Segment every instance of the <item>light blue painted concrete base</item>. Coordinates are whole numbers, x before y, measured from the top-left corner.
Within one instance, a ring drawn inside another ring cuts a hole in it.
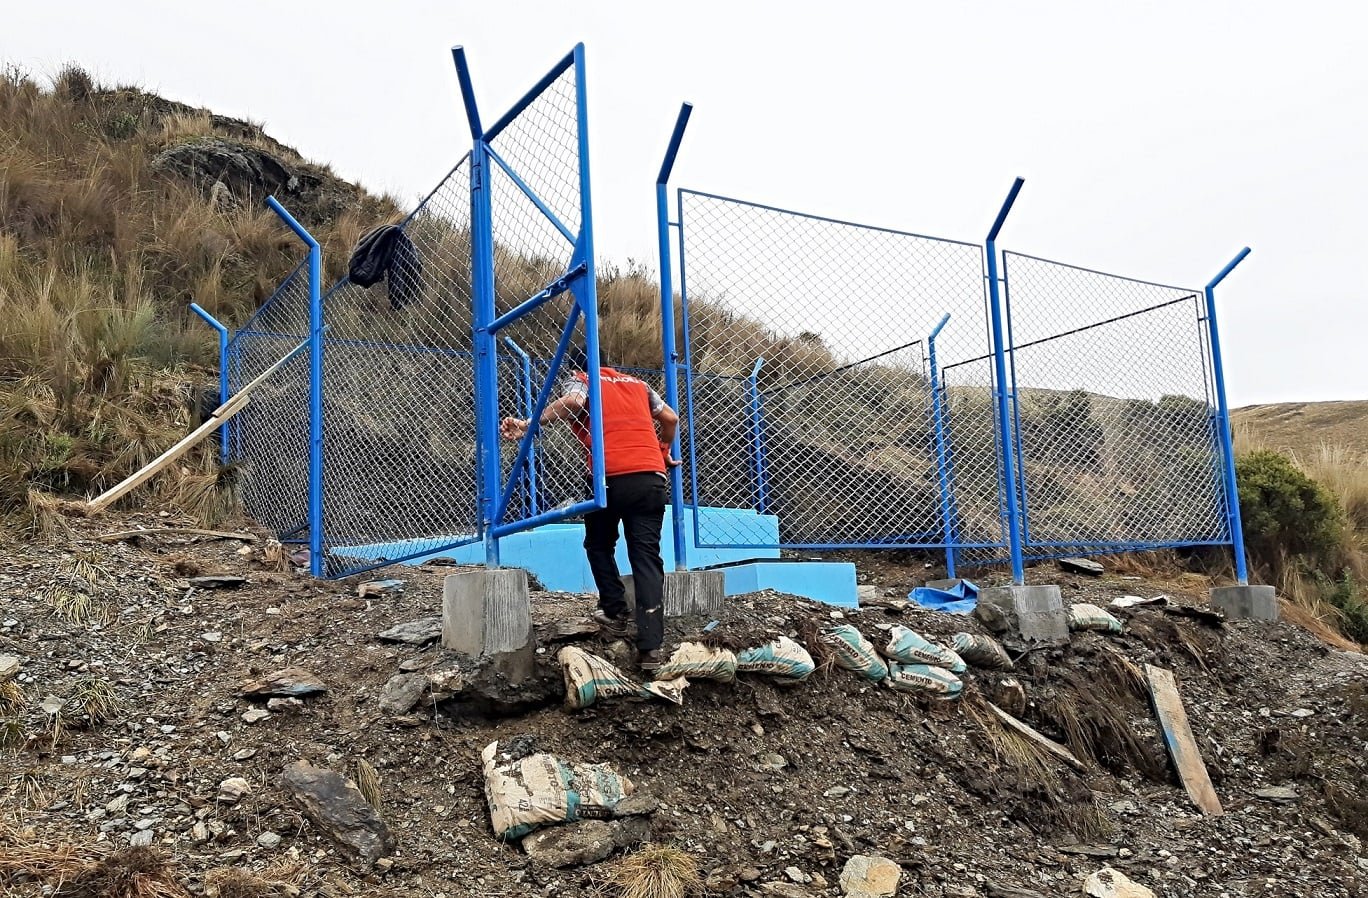
[[[850,563],[802,561],[761,561],[723,568],[726,596],[739,595],[770,589],[787,594],[800,596],[842,607],[858,608],[858,591],[855,565]]]

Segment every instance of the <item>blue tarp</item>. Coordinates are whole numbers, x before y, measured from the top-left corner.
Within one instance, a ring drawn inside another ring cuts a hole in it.
[[[948,589],[940,589],[928,587],[916,587],[908,595],[910,601],[928,609],[955,614],[971,614],[976,605],[979,591],[977,586],[969,581],[961,579],[953,586]]]

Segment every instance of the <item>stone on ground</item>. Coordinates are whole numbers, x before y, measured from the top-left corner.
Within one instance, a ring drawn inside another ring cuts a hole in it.
[[[651,824],[647,817],[631,817],[619,820],[586,820],[541,830],[526,837],[522,844],[528,856],[549,866],[563,868],[595,863],[606,858],[616,850],[649,841],[651,834]]]
[[[383,641],[401,643],[418,646],[425,645],[442,637],[442,621],[440,617],[430,617],[398,624],[378,634],[377,638]]]
[[[406,714],[418,704],[428,687],[429,681],[426,675],[418,673],[399,673],[388,680],[380,696],[379,702],[382,710],[394,714]]]
[[[297,697],[325,693],[328,687],[311,672],[298,667],[287,667],[258,680],[247,683],[241,687],[240,694],[245,697]]]
[[[0,683],[4,683],[17,675],[21,667],[21,661],[17,656],[6,654],[0,654]]]
[[[313,766],[304,760],[288,764],[283,773],[282,785],[301,807],[307,817],[338,844],[354,853],[369,865],[396,850],[395,840],[389,828],[355,785],[344,776],[334,771]]]
[[[886,858],[875,856],[854,855],[848,860],[841,873],[839,880],[843,893],[849,898],[880,898],[880,896],[892,896],[896,893],[901,870],[898,864]]]
[[[1151,889],[1131,880],[1123,873],[1110,867],[1103,867],[1102,869],[1088,876],[1083,885],[1083,894],[1092,898],[1157,898]]]

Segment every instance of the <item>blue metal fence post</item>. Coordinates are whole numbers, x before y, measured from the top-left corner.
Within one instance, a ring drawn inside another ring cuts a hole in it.
[[[600,377],[598,373],[601,362],[599,339],[595,253],[594,249],[587,111],[587,93],[584,43],[577,43],[572,52],[576,78],[576,120],[577,126],[581,223],[572,263],[585,266],[579,278],[580,286],[573,293],[584,317],[585,353],[591,370],[588,382],[589,428],[591,439],[591,471],[593,482],[593,501],[599,509],[607,505],[607,495]]]
[[[229,397],[228,347],[229,339],[228,329],[207,311],[195,302],[191,302],[190,309],[217,332],[219,356],[219,406],[225,404]],[[232,421],[228,421],[219,429],[218,436],[220,447],[220,464],[227,464],[229,456],[229,434]]]
[[[1216,311],[1214,290],[1252,250],[1245,246],[1205,287],[1206,314],[1218,412],[1217,429],[1223,464],[1223,482],[1227,517],[1238,585],[1247,585],[1248,578],[1242,522],[1236,478],[1233,442]]]
[[[495,288],[493,274],[492,202],[490,192],[489,157],[464,50],[458,46],[452,50],[462,97],[473,141],[470,173],[473,321],[474,374],[480,519],[484,535],[487,568],[499,567],[499,540],[493,530],[501,478],[497,385],[497,363],[495,339],[490,327],[496,316]]]
[[[757,493],[757,512],[765,515],[767,506],[767,489],[764,460],[763,419],[761,399],[758,382],[759,373],[765,361],[763,357],[756,358],[749,380],[749,386],[752,421],[752,432]]]
[[[309,315],[310,319],[309,438],[308,524],[309,530],[310,574],[317,578],[324,574],[323,545],[324,518],[323,513],[323,410],[322,406],[324,345],[323,338],[321,247],[315,238],[272,196],[267,196],[267,204],[308,247]]]
[[[946,553],[947,578],[956,577],[955,542],[953,527],[949,464],[942,401],[941,387],[936,348],[936,338],[951,318],[950,314],[946,312],[927,337],[932,405],[933,431],[937,463],[943,533]]]
[[[995,398],[1004,485],[1013,581],[1017,585],[1024,585],[1024,565],[1022,537],[1020,498],[1017,488],[1012,447],[1015,439],[1008,407],[1009,395],[1003,322],[1003,309],[998,274],[996,239],[1024,183],[1023,179],[1017,177],[994,222],[986,240],[987,274],[989,289],[996,392]]]
[[[657,224],[660,261],[663,366],[667,404],[676,412],[680,411],[678,380],[679,353],[677,348],[668,213],[668,182],[693,106],[687,102],[682,104],[656,181]],[[675,469],[671,474],[671,512],[676,570],[688,570],[684,520],[683,469]],[[682,460],[680,432],[678,428],[671,449],[674,458]]]

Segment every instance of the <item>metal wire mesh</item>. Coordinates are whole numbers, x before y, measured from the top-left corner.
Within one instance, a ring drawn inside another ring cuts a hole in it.
[[[366,289],[344,279],[324,298],[324,429],[323,518],[330,573],[342,573],[396,559],[426,554],[480,538],[475,471],[474,383],[471,340],[469,160],[462,160],[402,226],[414,249],[412,264],[391,268],[388,279]]]
[[[693,434],[689,474],[698,505],[745,509],[777,515],[781,545],[799,547],[943,545],[945,531],[931,424],[930,393],[921,340],[943,313],[950,312],[957,323],[938,343],[941,360],[956,361],[987,351],[981,247],[809,216],[691,191],[680,191],[681,269],[687,304],[688,346],[687,410]],[[700,546],[757,545],[757,530],[735,516],[696,517]],[[960,506],[982,501],[967,491]]]
[[[1027,553],[1034,557],[1229,542],[1208,369],[1201,292],[1131,280],[1012,253],[1003,254],[1013,346],[1009,358],[1013,378],[1015,442]]]
[[[248,514],[287,539],[305,530],[308,521],[309,363],[307,352],[297,355],[255,390],[245,408],[226,425],[230,459],[235,463],[242,505]],[[310,335],[308,270],[302,262],[242,329],[230,340],[227,357],[230,392],[234,394],[268,369]]]
[[[504,126],[496,126],[488,142],[496,161],[490,172],[496,313],[503,316],[568,273],[583,224],[581,191],[580,124],[576,67],[568,61]],[[499,330],[501,349],[509,354],[497,366],[500,416],[529,417],[535,399],[545,388],[551,401],[561,396],[572,369],[565,365],[552,377],[551,362],[569,324],[569,349],[585,352],[585,323],[573,293],[568,290]],[[533,515],[563,510],[592,496],[585,450],[568,427],[534,427],[529,460],[517,477],[512,477],[518,446],[504,442],[501,454],[501,483],[515,486],[501,523],[525,520]]]

